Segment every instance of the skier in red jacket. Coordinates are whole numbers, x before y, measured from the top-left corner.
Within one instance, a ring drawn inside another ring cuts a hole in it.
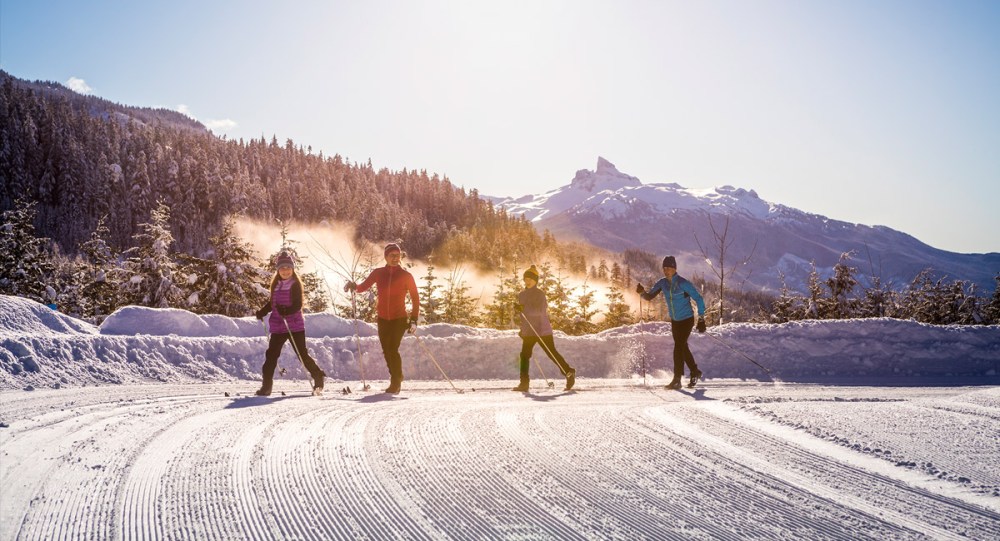
[[[394,394],[399,393],[403,379],[402,364],[399,348],[404,333],[415,333],[419,312],[419,299],[417,287],[413,275],[400,266],[401,250],[397,244],[391,243],[384,248],[386,266],[377,268],[361,283],[348,282],[343,290],[362,292],[367,290],[373,285],[377,285],[377,325],[379,338],[390,375],[390,385],[384,392]],[[408,292],[412,307],[408,315],[405,305],[405,299]]]

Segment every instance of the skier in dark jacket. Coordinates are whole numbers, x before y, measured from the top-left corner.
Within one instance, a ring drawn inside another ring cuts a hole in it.
[[[666,387],[670,389],[680,389],[685,363],[689,367],[690,375],[688,387],[694,387],[702,376],[687,343],[695,323],[694,313],[689,299],[694,299],[698,309],[697,331],[702,334],[706,328],[704,319],[705,305],[702,296],[690,282],[677,274],[676,261],[673,256],[666,256],[662,263],[664,277],[655,283],[647,292],[641,283],[637,284],[636,290],[644,300],[653,300],[662,290],[671,323],[671,332],[674,342],[673,358],[674,362],[674,378]]]
[[[364,292],[374,285],[378,286],[377,310],[378,316],[377,325],[379,338],[390,375],[390,385],[384,392],[393,394],[400,393],[403,378],[402,361],[399,349],[401,341],[405,333],[415,333],[419,314],[419,297],[417,287],[412,274],[400,266],[402,253],[398,245],[391,243],[384,248],[386,266],[377,268],[361,283],[348,282],[345,286],[344,291]],[[404,299],[409,294],[412,306],[408,318]]]
[[[558,367],[566,379],[565,391],[571,390],[575,383],[575,369],[569,366],[560,353],[556,350],[553,339],[553,331],[547,312],[547,299],[544,292],[537,288],[539,277],[537,268],[533,265],[523,273],[525,289],[518,294],[518,304],[514,307],[519,311],[520,335],[522,339],[522,346],[519,359],[520,384],[512,391],[525,392],[529,391],[529,363],[535,344],[541,343],[545,353]]]
[[[313,387],[315,394],[323,391],[325,374],[308,354],[305,339],[305,328],[302,310],[304,298],[302,283],[294,269],[294,260],[290,254],[283,252],[275,260],[277,269],[270,283],[270,298],[267,304],[258,310],[255,315],[261,321],[269,313],[268,327],[271,333],[262,371],[263,385],[255,394],[259,396],[269,396],[272,391],[274,372],[284,343],[291,338],[296,354],[313,379]]]

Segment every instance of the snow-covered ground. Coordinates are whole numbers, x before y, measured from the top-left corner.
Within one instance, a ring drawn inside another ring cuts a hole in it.
[[[158,538],[237,539],[997,539],[1000,522],[1000,327],[934,327],[892,320],[799,323],[776,326],[728,325],[692,339],[692,349],[709,379],[694,390],[664,391],[671,341],[665,324],[647,323],[587,337],[556,336],[556,344],[579,373],[576,392],[549,388],[533,366],[532,393],[512,393],[519,340],[513,333],[432,324],[403,340],[405,383],[399,396],[378,393],[387,375],[371,326],[358,326],[370,392],[360,390],[354,323],[323,313],[306,317],[310,352],[331,377],[324,397],[313,397],[292,353],[281,357],[287,372],[269,398],[253,397],[265,345],[262,326],[256,320],[197,316],[183,311],[128,308],[96,328],[22,299],[0,296],[0,535],[0,539]],[[445,381],[421,345],[427,348],[462,393]],[[547,359],[540,365],[550,379],[558,372]],[[771,370],[770,377],[743,354]]]

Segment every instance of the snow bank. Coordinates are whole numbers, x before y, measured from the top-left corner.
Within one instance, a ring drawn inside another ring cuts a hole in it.
[[[267,342],[264,326],[253,318],[231,318],[215,315],[201,316],[182,310],[127,307],[112,314],[99,329],[24,299],[0,295],[0,389],[49,387],[106,383],[222,381],[234,379],[258,379]],[[830,382],[845,384],[1000,384],[1000,326],[980,327],[936,326],[889,319],[796,322],[778,325],[732,324],[711,328],[709,333],[693,336],[690,345],[699,365],[709,378]],[[436,324],[419,327],[417,337],[405,336],[401,349],[407,379],[442,379],[434,360],[454,379],[516,379],[520,340],[515,332]],[[578,338],[556,333],[556,346],[578,373],[578,378],[627,377],[644,373],[663,378],[672,367],[672,342],[669,324],[658,322],[623,327]],[[374,326],[325,313],[306,315],[309,352],[333,380],[358,381],[360,354],[367,379],[381,380],[389,378]],[[291,378],[307,378],[289,346],[278,361]],[[562,379],[557,369],[538,347],[534,353],[548,379]],[[539,378],[538,367],[532,366],[533,378]],[[769,373],[756,366],[751,359],[768,369]]]
[[[13,333],[41,333],[50,332],[72,334],[93,334],[97,332],[93,325],[60,313],[34,301],[18,297],[0,295],[0,335],[5,337]]]

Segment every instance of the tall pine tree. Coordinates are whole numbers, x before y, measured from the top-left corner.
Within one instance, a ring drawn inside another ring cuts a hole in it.
[[[137,246],[126,250],[125,273],[126,278],[123,283],[123,291],[126,303],[157,308],[165,308],[179,305],[183,291],[175,281],[181,278],[171,250],[173,239],[169,226],[170,209],[162,200],[151,213],[149,222],[140,224],[141,232],[134,237]]]

